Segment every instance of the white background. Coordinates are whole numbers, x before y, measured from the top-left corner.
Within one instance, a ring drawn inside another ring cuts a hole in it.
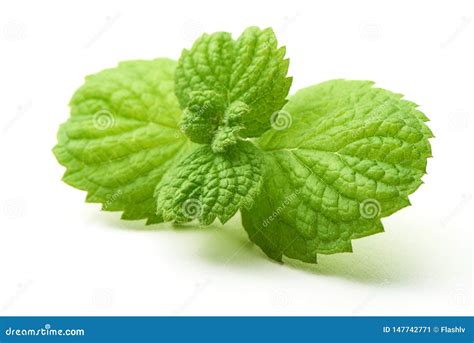
[[[472,315],[473,145],[474,7],[472,1],[286,1],[81,1],[2,1],[0,8],[0,315],[463,315]],[[236,36],[249,25],[272,26],[291,59],[290,73],[294,78],[292,91],[328,79],[339,78],[375,80],[379,86],[401,93],[418,104],[431,120],[430,126],[437,137],[432,140],[434,158],[429,161],[425,183],[411,198],[412,206],[384,219],[385,233],[354,241],[354,253],[321,257],[317,266],[305,266],[291,261],[284,265],[272,262],[256,247],[249,242],[238,218],[224,226],[216,224],[208,228],[174,229],[168,224],[145,227],[143,222],[122,222],[117,213],[100,212],[100,206],[84,203],[85,194],[59,181],[64,171],[51,152],[59,124],[67,119],[69,98],[87,75],[129,59],[178,58],[181,50],[203,32],[230,31]]]

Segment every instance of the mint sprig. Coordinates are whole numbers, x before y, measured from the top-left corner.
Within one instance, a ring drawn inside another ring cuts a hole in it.
[[[200,37],[189,51],[184,49],[178,63],[168,59],[122,62],[119,66],[88,77],[71,99],[71,117],[60,127],[54,152],[59,162],[67,168],[63,181],[87,192],[87,201],[102,203],[105,211],[122,211],[122,219],[146,219],[147,225],[165,221],[186,222],[197,220],[208,226],[217,218],[224,223],[241,210],[243,225],[251,238],[270,258],[281,261],[284,256],[316,264],[317,255],[352,251],[351,240],[383,231],[381,219],[409,205],[408,196],[420,186],[431,151],[429,140],[433,135],[425,123],[428,119],[411,103],[398,94],[374,87],[372,82],[335,80],[308,87],[287,98],[292,79],[287,74],[289,63],[272,30],[250,27],[236,41],[227,33],[220,32]]]

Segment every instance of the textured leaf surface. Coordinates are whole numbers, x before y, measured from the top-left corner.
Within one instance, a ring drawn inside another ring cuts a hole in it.
[[[191,50],[183,50],[176,73],[176,93],[183,109],[187,107],[193,92],[213,91],[224,98],[227,106],[236,101],[240,101],[246,104],[250,109],[243,119],[243,131],[239,134],[243,137],[252,137],[259,136],[270,127],[270,118],[272,114],[283,106],[291,84],[291,78],[287,77],[289,61],[284,59],[285,47],[278,48],[275,36],[271,29],[261,30],[255,27],[249,27],[237,40],[233,40],[229,33],[220,32],[209,35],[205,34],[195,42]]]
[[[250,207],[261,186],[262,178],[262,154],[252,143],[241,141],[225,154],[214,153],[209,145],[199,147],[168,172],[156,189],[156,193],[158,208],[158,215],[163,217],[167,221],[187,222],[196,219],[205,224],[211,224],[217,217],[223,223],[230,219],[240,207]]]
[[[154,189],[166,171],[180,158],[181,154],[189,149],[189,140],[177,129],[181,112],[178,101],[174,93],[174,73],[177,62],[166,59],[158,59],[151,61],[132,61],[120,63],[117,68],[105,70],[97,74],[87,77],[85,83],[74,95],[70,103],[71,115],[67,122],[61,125],[58,135],[58,144],[53,150],[59,162],[67,168],[63,178],[66,183],[88,192],[87,202],[102,203],[105,211],[123,211],[122,219],[148,219],[147,224],[163,221],[156,213],[156,205],[153,195]]]
[[[380,219],[408,205],[408,195],[417,189],[426,170],[426,159],[432,155],[428,139],[433,136],[424,122],[428,119],[416,109],[415,104],[401,99],[401,95],[372,87],[373,82],[334,80],[301,90],[292,97],[282,111],[290,118],[291,125],[285,129],[270,130],[257,141],[265,153],[264,185],[252,209],[242,211],[243,224],[252,240],[257,244],[273,259],[280,260],[285,256],[308,262],[316,262],[317,253],[327,254],[351,251],[351,239],[357,238],[383,231]]]

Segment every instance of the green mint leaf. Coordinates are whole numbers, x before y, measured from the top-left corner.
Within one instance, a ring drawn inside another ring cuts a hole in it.
[[[212,142],[211,147],[214,152],[225,152],[227,148],[235,145],[238,141],[239,137],[239,133],[244,127],[242,121],[243,116],[249,111],[249,107],[244,103],[239,101],[235,101],[225,110],[222,121],[222,125],[217,129]]]
[[[424,122],[428,120],[411,102],[403,100],[401,95],[372,87],[373,82],[334,80],[301,90],[294,95],[276,118],[274,128],[258,139],[258,146],[264,150],[264,184],[251,209],[242,209],[242,222],[250,237],[271,258],[281,261],[283,256],[315,263],[317,255],[352,251],[350,240],[383,231],[380,219],[410,204],[407,196],[420,187],[422,177],[426,171],[426,160],[432,155],[428,140],[433,135]]]
[[[67,168],[63,178],[65,182],[77,188],[88,192],[87,202],[103,203],[103,210],[112,211],[123,211],[122,219],[147,219],[147,223],[161,222],[162,218],[156,215],[156,203],[153,197],[154,189],[166,171],[185,153],[190,149],[189,139],[178,130],[181,114],[178,101],[174,93],[174,73],[177,62],[166,59],[157,59],[152,61],[132,61],[120,63],[118,67],[106,70],[86,78],[86,82],[74,95],[70,103],[71,116],[60,128],[58,134],[58,143],[54,149],[58,161]]]
[[[188,222],[196,219],[207,226],[218,218],[224,224],[240,209],[243,225],[251,238],[270,258],[280,261],[286,257],[316,264],[317,255],[352,251],[352,240],[384,231],[381,219],[410,204],[408,198],[421,184],[431,152],[429,140],[433,135],[425,123],[428,119],[413,103],[402,99],[401,95],[373,87],[373,82],[334,80],[303,89],[287,100],[292,78],[287,76],[289,61],[285,57],[285,47],[279,48],[273,30],[249,27],[234,41],[229,33],[220,32],[200,37],[189,50],[184,49],[178,63],[167,59],[122,62],[119,66],[88,77],[71,99],[71,117],[60,127],[54,152],[59,162],[67,168],[63,180],[74,187],[87,191],[87,202],[103,203],[103,211],[122,211],[122,219],[147,219],[147,224],[165,221]]]
[[[190,50],[183,50],[176,72],[176,92],[182,108],[188,113],[200,114],[206,118],[213,118],[208,124],[210,129],[204,140],[200,135],[189,134],[190,139],[198,143],[207,142],[218,131],[226,136],[244,137],[257,137],[270,128],[270,118],[272,114],[281,109],[285,103],[292,79],[287,76],[289,61],[284,58],[285,52],[285,47],[278,48],[276,37],[270,27],[264,30],[254,27],[249,27],[237,40],[233,40],[229,33],[220,32],[209,35],[205,34],[195,42]],[[241,118],[238,129],[228,130],[223,122],[224,110],[231,106],[246,106],[245,110],[240,113]],[[207,107],[202,103],[201,98],[198,102],[195,97],[201,97],[203,93],[208,95],[213,94],[214,98],[208,97]],[[185,119],[183,126],[187,127],[189,121],[202,121],[206,119]],[[200,103],[200,110],[196,111],[196,102]],[[220,108],[224,99],[224,109]],[[225,148],[219,144],[218,149]],[[233,105],[236,101],[240,105]],[[200,132],[199,127],[195,129]]]
[[[227,222],[241,207],[251,207],[254,199],[260,189],[262,178],[262,153],[250,142],[240,141],[225,153],[217,153],[212,150],[211,146],[207,145],[200,146],[169,171],[165,176],[156,189],[158,216],[163,217],[165,221],[188,222],[197,218],[201,223],[209,225],[217,218],[223,223]]]
[[[224,152],[227,148],[236,144],[239,138],[239,132],[243,129],[242,118],[249,110],[247,105],[239,101],[235,101],[226,108],[222,97],[213,91],[198,91],[193,93],[192,97],[188,104],[188,107],[184,109],[183,119],[180,125],[182,131],[194,142],[204,144],[211,144],[213,151],[218,152]]]
[[[202,144],[210,144],[219,125],[220,124],[222,115],[225,109],[225,103],[223,97],[213,91],[197,91],[192,93],[192,97],[187,106],[183,112],[183,119],[180,125],[183,132],[194,142]]]

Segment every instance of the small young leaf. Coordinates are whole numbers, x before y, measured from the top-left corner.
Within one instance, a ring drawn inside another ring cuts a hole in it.
[[[234,101],[239,101],[247,105],[249,110],[242,118],[243,128],[239,135],[243,137],[257,137],[270,128],[270,116],[283,106],[291,84],[291,79],[287,76],[289,61],[284,59],[285,47],[278,48],[277,41],[272,29],[261,30],[255,27],[249,27],[235,42],[229,33],[221,32],[210,35],[205,34],[195,42],[191,50],[183,50],[176,72],[176,93],[183,109],[188,107],[194,92],[212,91],[224,98],[228,108]]]
[[[216,217],[223,223],[227,222],[241,207],[251,207],[254,198],[260,189],[262,178],[262,153],[249,142],[240,141],[224,154],[213,152],[209,145],[200,146],[167,173],[156,189],[156,193],[158,209],[158,216],[163,217],[165,221],[187,222],[196,219],[207,225],[212,223]]]
[[[281,260],[283,255],[307,262],[316,262],[317,253],[326,254],[351,251],[351,240],[384,230],[379,219],[409,205],[408,196],[417,189],[425,172],[427,158],[432,155],[428,140],[433,135],[425,123],[426,117],[416,109],[416,104],[400,99],[402,96],[385,90],[372,88],[372,82],[335,80],[301,90],[293,96],[283,110],[291,119],[291,127],[270,130],[258,140],[258,146],[265,151],[264,184],[259,196],[255,200],[253,208],[242,211],[243,224],[252,240],[257,244],[273,259]]]
[[[223,113],[225,110],[225,105],[223,97],[213,91],[195,91],[192,95],[187,107],[184,110],[183,119],[180,125],[183,132],[189,137],[191,141],[202,144],[210,144],[212,141],[222,119]]]
[[[63,178],[66,183],[88,192],[87,202],[103,203],[103,210],[112,211],[123,211],[122,219],[148,219],[147,223],[161,222],[162,218],[156,215],[156,205],[153,195],[154,189],[164,174],[190,147],[189,139],[177,129],[181,114],[177,99],[174,94],[174,73],[176,62],[166,59],[158,59],[151,61],[135,61],[123,62],[116,68],[106,70],[86,78],[86,82],[74,95],[71,101],[71,117],[60,128],[58,135],[58,143],[54,149],[58,161],[67,168]]]

